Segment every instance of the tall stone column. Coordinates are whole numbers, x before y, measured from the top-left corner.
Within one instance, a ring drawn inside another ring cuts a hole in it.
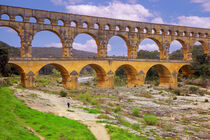
[[[63,81],[64,88],[70,89],[74,89],[74,90],[78,89],[78,73],[76,71],[72,71],[68,77],[67,77],[65,82]]]
[[[35,87],[35,74],[31,71],[29,72],[25,75],[24,73],[21,73],[21,79],[23,86],[23,87],[27,88],[31,88]]]
[[[63,51],[62,56],[65,57],[72,57],[73,43],[74,40],[72,36],[65,36],[63,42]]]
[[[103,41],[102,39],[99,43],[97,54],[98,57],[101,58],[106,58],[107,56],[107,50],[108,42],[105,38]]]
[[[21,34],[20,33],[21,41],[21,57],[32,57],[32,46],[33,34],[25,31]]]
[[[185,52],[184,50],[184,60],[188,61],[192,61],[192,48],[194,44],[186,44],[187,48]]]
[[[160,59],[163,60],[169,60],[169,53],[170,43],[166,40],[165,42],[161,43],[162,47],[161,49],[160,47]]]
[[[137,58],[137,54],[139,43],[138,41],[134,40],[130,40],[130,42],[128,48],[128,58],[131,59],[136,59]]]

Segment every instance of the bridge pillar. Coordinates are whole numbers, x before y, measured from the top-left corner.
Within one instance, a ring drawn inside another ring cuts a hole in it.
[[[137,55],[138,50],[139,42],[134,39],[130,39],[130,43],[128,47],[128,58],[131,59],[136,59],[138,54]]]
[[[21,34],[20,33],[21,41],[21,57],[32,57],[32,46],[33,34],[25,31]]]
[[[167,40],[163,43],[162,44],[162,48],[160,48],[160,59],[163,60],[169,60],[169,52],[170,44]]]
[[[172,77],[170,74],[160,75],[159,74],[160,82],[159,86],[162,87],[174,89],[177,89],[177,76],[178,74],[175,70],[172,74]]]
[[[97,55],[99,58],[106,58],[107,56],[107,49],[108,41],[107,40],[104,40],[100,41],[99,45],[101,46],[98,46],[98,50]]]
[[[72,57],[72,53],[73,47],[72,47],[74,39],[73,41],[73,37],[69,36],[65,36],[63,40],[63,44],[62,42],[63,46],[63,50],[62,55],[64,57]]]
[[[187,44],[187,48],[185,52],[184,50],[184,60],[191,61],[192,61],[192,48],[194,44]]]
[[[114,88],[114,73],[110,70],[107,74],[104,79],[101,79],[97,80],[97,87],[100,88]]]
[[[71,75],[64,75],[63,82],[62,80],[63,86],[63,87],[67,89],[71,89],[75,90],[78,89],[78,73],[75,71],[73,71],[69,74]]]
[[[21,80],[23,87],[27,88],[31,88],[35,87],[35,74],[31,71],[29,72],[25,75],[25,73],[21,73]]]

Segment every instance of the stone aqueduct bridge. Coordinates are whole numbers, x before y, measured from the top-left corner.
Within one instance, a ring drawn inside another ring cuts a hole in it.
[[[9,62],[17,67],[21,74],[22,84],[26,87],[35,87],[35,79],[38,74],[38,71],[44,66],[48,64],[54,65],[61,71],[63,86],[70,89],[77,89],[77,80],[80,70],[87,65],[89,65],[97,72],[97,86],[101,88],[113,88],[113,76],[116,70],[121,66],[125,69],[128,79],[128,86],[143,84],[147,72],[153,65],[158,72],[160,79],[160,85],[170,86],[168,87],[176,88],[177,84],[177,75],[180,69],[185,73],[189,72],[187,66],[192,59],[192,47],[195,42],[200,42],[202,45],[206,54],[210,55],[210,29],[206,29],[169,25],[148,23],[113,19],[107,18],[95,17],[63,13],[45,11],[0,5],[0,18],[2,15],[6,15],[10,18],[7,20],[0,19],[0,27],[5,26],[14,29],[18,34],[21,40],[21,58],[12,58]],[[33,38],[36,33],[44,30],[50,31],[56,34],[60,39],[62,43],[62,58],[32,58],[32,42]],[[92,59],[72,58],[72,45],[75,37],[83,32],[90,35],[95,39],[97,46],[97,50],[98,58]],[[160,53],[160,60],[142,60],[136,59],[139,43],[146,38],[152,39],[158,45]],[[109,39],[114,36],[119,36],[126,42],[128,53],[128,59],[113,59],[107,58],[107,47]],[[178,40],[182,44],[184,52],[184,61],[169,61],[169,48],[172,41]],[[17,16],[21,17],[23,21],[16,21]],[[50,21],[49,25],[44,22],[46,19]],[[36,19],[36,22],[31,22],[31,18]],[[58,24],[58,20],[64,24],[62,25]]]

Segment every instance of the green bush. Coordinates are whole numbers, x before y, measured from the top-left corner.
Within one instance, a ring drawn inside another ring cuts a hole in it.
[[[140,113],[140,112],[139,108],[136,107],[132,109],[132,115],[138,117]]]
[[[139,124],[132,124],[132,126],[131,126],[133,130],[134,130],[138,131],[140,128]]]
[[[179,90],[174,90],[174,94],[178,95],[179,97],[181,95],[181,91]]]
[[[89,111],[87,112],[93,114],[97,114],[101,113],[101,111],[97,109],[86,108],[82,108],[87,111]]]
[[[123,120],[121,123],[123,125],[127,127],[130,127],[131,126],[130,122],[126,121]]]
[[[199,89],[196,87],[190,87],[189,89],[190,93],[192,93],[196,94],[195,91],[196,93]]]
[[[116,108],[114,110],[115,114],[116,113],[120,111],[121,111],[121,106],[120,105],[116,106]]]
[[[146,124],[149,125],[156,125],[158,123],[158,119],[155,115],[151,114],[145,114],[143,118]]]
[[[68,94],[64,91],[61,91],[60,94],[61,97],[66,97],[67,95]]]

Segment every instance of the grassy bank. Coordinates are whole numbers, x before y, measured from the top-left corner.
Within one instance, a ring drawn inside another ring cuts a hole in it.
[[[24,127],[23,124],[25,124],[29,126],[35,130],[38,133],[47,139],[53,140],[62,139],[87,140],[95,140],[95,138],[88,129],[85,125],[79,123],[79,122],[62,117],[56,116],[48,113],[44,113],[31,109],[24,104],[24,102],[17,98],[13,95],[13,91],[7,88],[0,88],[0,101],[1,99],[0,106],[0,139],[17,139],[15,140],[23,139],[27,139],[34,140],[39,139],[39,138],[35,136]]]

